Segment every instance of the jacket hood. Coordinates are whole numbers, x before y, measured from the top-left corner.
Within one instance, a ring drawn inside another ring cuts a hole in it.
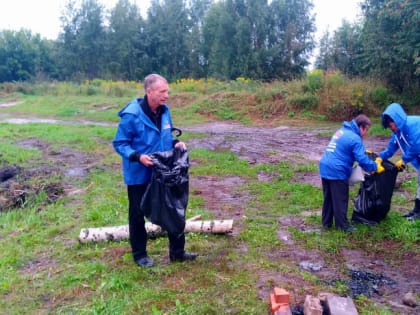
[[[399,130],[403,130],[403,128],[406,124],[407,119],[407,115],[399,103],[391,103],[382,114],[382,120],[384,117],[384,115],[387,115],[392,118],[392,119],[398,128]]]
[[[342,124],[344,128],[352,130],[355,133],[360,136],[360,130],[356,123],[354,119],[350,121],[346,121]]]
[[[143,100],[141,99],[135,99],[131,101],[125,106],[125,107],[118,112],[118,116],[121,117],[122,117],[123,114],[128,113],[138,116],[140,112],[140,105],[139,103]]]

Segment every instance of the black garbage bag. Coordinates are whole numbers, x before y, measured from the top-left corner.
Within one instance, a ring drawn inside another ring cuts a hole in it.
[[[188,151],[180,148],[174,148],[173,150],[162,152],[157,152],[150,155],[154,163],[151,180],[147,187],[141,202],[141,208],[145,216],[153,223],[160,226],[164,230],[172,234],[180,234],[184,232],[185,226],[185,214],[188,202],[189,188],[189,176],[188,172],[189,166],[189,162]]]
[[[365,175],[365,180],[360,183],[360,187],[357,195],[354,200],[354,206],[352,218],[352,221],[356,223],[369,224],[376,224],[385,218],[390,209],[392,197],[398,171],[395,164],[385,159],[382,163],[385,170],[382,174],[374,173]],[[374,153],[368,155],[373,161],[378,156]]]

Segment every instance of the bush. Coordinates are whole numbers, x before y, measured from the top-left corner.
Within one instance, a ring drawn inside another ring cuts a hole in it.
[[[327,107],[327,115],[328,119],[333,120],[340,121],[345,120],[349,120],[355,117],[359,114],[362,113],[362,107],[357,105],[353,105],[348,103],[343,100],[337,100],[337,101],[333,103]]]
[[[328,74],[325,79],[326,81],[326,86],[329,88],[336,88],[341,87],[345,85],[346,80],[341,73],[337,71],[338,72],[333,72]]]
[[[390,96],[387,88],[386,88],[382,86],[378,86],[374,88],[373,89],[370,96],[371,100],[380,106],[382,106],[385,104],[389,103]]]
[[[314,109],[318,106],[319,102],[319,100],[318,96],[312,94],[306,93],[302,95],[294,95],[290,97],[288,101],[289,105],[293,107],[293,108],[297,108],[305,110],[310,110]]]
[[[307,75],[303,87],[304,92],[315,93],[315,92],[323,87],[323,71],[319,69],[311,71]]]

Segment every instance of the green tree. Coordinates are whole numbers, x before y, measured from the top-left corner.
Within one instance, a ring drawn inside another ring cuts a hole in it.
[[[220,1],[212,6],[206,16],[203,28],[204,46],[205,57],[206,57],[208,64],[208,75],[220,79],[230,79],[235,78],[232,69],[232,65],[236,57],[235,52],[236,18],[234,10],[234,4],[232,0],[228,0],[226,1]]]
[[[132,80],[144,77],[147,67],[148,57],[147,59],[145,44],[145,22],[140,13],[138,6],[129,2],[129,0],[119,0],[111,11],[109,19],[109,25],[107,41],[107,54],[106,71],[109,77],[115,79]]]
[[[189,46],[191,25],[188,11],[184,0],[164,0],[161,2],[157,0],[153,0],[148,11],[146,30],[147,48],[147,53],[151,62],[149,72],[159,72],[170,79],[175,79],[189,76]]]
[[[3,31],[0,35],[0,57],[2,61],[0,68],[0,82],[10,81],[29,80],[35,73],[36,66],[34,61],[37,57],[36,50],[31,43],[32,33],[28,30],[23,29],[17,32],[11,31]]]
[[[60,65],[63,71],[63,79],[92,79],[100,76],[103,68],[103,59],[105,48],[104,7],[100,4],[98,0],[82,0],[77,7],[78,2],[72,1],[67,2],[64,14],[61,17],[63,32],[59,34],[60,53],[62,58]]]
[[[362,34],[363,51],[361,58],[364,74],[371,75],[385,79],[392,86],[396,88],[400,91],[408,90],[419,89],[420,81],[418,70],[418,61],[420,57],[420,4],[418,0],[366,0],[362,7],[365,20],[363,27]]]
[[[190,0],[189,14],[191,23],[191,34],[189,42],[189,48],[190,58],[189,62],[190,66],[190,76],[194,78],[201,78],[206,76],[208,68],[204,58],[203,47],[204,40],[203,37],[203,24],[205,15],[210,7],[213,3],[213,0]]]
[[[320,50],[315,65],[318,68],[325,70],[337,70],[346,75],[351,77],[359,74],[359,67],[358,63],[360,51],[361,51],[360,28],[357,24],[352,25],[344,19],[341,26],[334,32],[332,38],[328,31],[321,37],[320,44]]]
[[[312,35],[315,29],[314,18],[311,14],[313,6],[312,1],[302,0],[274,0],[270,3],[269,10],[270,14],[269,25],[270,32],[268,38],[268,50],[266,56],[265,71],[271,78],[290,79],[302,76],[305,72],[305,68],[309,63],[309,57],[315,45]]]
[[[0,67],[0,82],[13,81],[23,81],[36,78],[36,77],[43,78],[55,77],[57,71],[54,63],[52,59],[53,42],[42,39],[39,34],[33,35],[31,31],[24,29],[17,31],[13,31],[7,30],[0,32],[0,60],[2,60]]]
[[[334,67],[332,55],[333,47],[332,49],[333,42],[331,34],[329,30],[326,30],[322,35],[319,42],[319,51],[314,64],[315,68],[320,69],[325,69],[323,70],[331,69]]]

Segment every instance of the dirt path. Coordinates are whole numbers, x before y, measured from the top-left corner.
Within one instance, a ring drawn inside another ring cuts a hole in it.
[[[272,153],[277,152],[274,156],[281,158],[300,155],[309,160],[319,161],[320,158],[328,142],[330,137],[335,130],[334,128],[318,127],[297,127],[281,126],[270,128],[248,126],[232,123],[216,122],[190,127],[185,127],[183,131],[204,132],[210,135],[204,140],[198,139],[187,142],[190,146],[214,150],[221,148],[230,148],[232,152],[251,163],[267,163],[274,162]],[[366,148],[378,152],[386,146],[388,139],[383,137],[368,137],[364,141]],[[318,136],[326,133],[330,136]]]

